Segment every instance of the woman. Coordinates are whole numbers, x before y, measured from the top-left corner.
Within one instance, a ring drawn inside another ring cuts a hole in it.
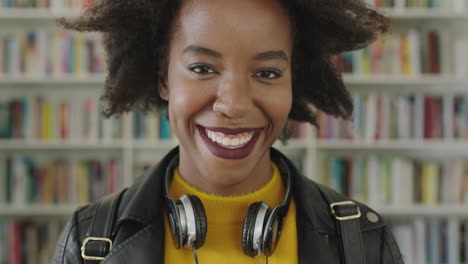
[[[349,94],[331,62],[331,57],[341,52],[364,47],[389,28],[386,19],[357,0],[193,0],[189,1],[161,0],[145,1],[103,0],[97,2],[76,20],[59,20],[60,24],[69,29],[103,32],[109,67],[104,98],[108,103],[107,115],[130,111],[135,104],[142,105],[147,109],[167,107],[172,130],[179,139],[180,146],[173,150],[156,166],[149,170],[127,190],[77,210],[65,228],[58,244],[53,263],[98,263],[103,259],[102,263],[191,263],[402,263],[400,253],[391,234],[378,215],[364,205],[352,202],[325,187],[315,183],[302,176],[286,157],[270,146],[279,138],[288,138],[285,128],[288,119],[317,123],[311,105],[334,116],[349,119],[352,113],[352,105]]]

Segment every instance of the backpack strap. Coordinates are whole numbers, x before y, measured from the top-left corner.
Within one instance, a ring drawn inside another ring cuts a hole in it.
[[[344,264],[365,264],[365,256],[360,227],[360,223],[361,211],[354,201],[345,199],[333,190],[320,184],[317,184],[318,188],[330,207],[330,211],[335,220],[338,227],[338,232],[340,236],[342,255],[344,260]]]
[[[126,190],[127,189],[122,190],[122,191],[110,194],[106,196],[98,202],[95,208],[92,220],[87,232],[81,248],[81,255],[85,264],[99,264],[110,252],[113,244],[111,236],[115,219],[117,215],[118,207],[121,199]]]

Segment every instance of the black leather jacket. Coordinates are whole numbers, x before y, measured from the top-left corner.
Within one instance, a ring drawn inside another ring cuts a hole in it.
[[[155,167],[145,172],[124,194],[121,201],[112,234],[114,245],[111,251],[101,263],[118,264],[147,264],[164,263],[164,231],[163,218],[162,179],[169,161],[179,152],[176,147]],[[272,149],[271,155],[278,155],[286,159],[292,175],[292,190],[297,208],[297,225],[299,264],[311,263],[323,264],[340,263],[340,240],[328,205],[318,190],[318,184],[301,175],[287,159],[279,151]],[[367,264],[384,264],[403,263],[399,249],[391,233],[380,217],[377,222],[370,222],[365,215],[373,210],[362,204],[358,203],[363,216],[360,220],[361,230]],[[57,264],[75,264],[84,263],[81,257],[80,248],[91,221],[96,203],[79,208],[68,221],[59,239],[52,263]]]

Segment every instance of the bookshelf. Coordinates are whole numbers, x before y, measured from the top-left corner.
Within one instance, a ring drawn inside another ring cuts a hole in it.
[[[355,138],[351,139],[339,138],[318,138],[319,132],[307,126],[298,125],[297,130],[302,131],[285,146],[278,142],[274,145],[294,160],[306,175],[319,182],[329,183],[331,177],[323,168],[323,160],[331,156],[339,157],[353,155],[403,157],[422,160],[448,160],[457,158],[468,161],[468,137],[447,137],[443,134],[440,138]],[[115,156],[121,161],[122,171],[122,186],[127,186],[131,184],[138,171],[142,171],[144,167],[155,163],[177,143],[173,137],[162,141],[153,135],[150,139],[144,138],[136,138],[132,127],[137,117],[133,113],[123,118],[120,133],[116,138],[99,135],[101,127],[93,128],[93,137],[85,138],[81,135],[71,135],[63,139],[54,138],[42,139],[31,136],[19,139],[0,138],[0,160],[12,155],[37,156],[63,156],[75,162],[90,154],[97,159],[107,159]],[[343,78],[347,86],[352,92],[364,94],[375,92],[399,95],[410,93],[415,96],[436,95],[441,98],[459,97],[468,98],[468,72],[461,72],[456,69],[459,62],[453,52],[453,41],[441,43],[439,56],[447,59],[443,61],[438,73],[429,73],[422,70],[408,74],[401,74],[380,72],[356,73],[344,73]],[[35,96],[57,94],[54,98],[50,98],[51,102],[72,96],[84,100],[89,95],[97,99],[102,89],[105,78],[103,72],[91,72],[79,75],[71,74],[41,75],[16,75],[0,74],[0,101],[20,98],[25,94],[33,100]],[[439,203],[427,205],[419,203],[397,204],[381,204],[371,205],[394,225],[397,235],[404,252],[409,252],[407,239],[405,234],[413,232],[419,237],[423,236],[422,229],[436,228],[434,221],[450,221],[452,230],[457,225],[468,230],[468,202],[452,204]],[[449,28],[454,30],[442,36],[460,35],[468,38],[468,33],[462,26],[468,22],[468,7],[456,8],[460,1],[454,0],[453,6],[438,8],[405,7],[401,4],[412,0],[394,0],[395,8],[381,7],[382,12],[393,18],[395,34],[405,33],[409,29],[419,32],[435,29],[439,31]],[[74,17],[81,12],[68,8],[61,8],[57,4],[49,8],[0,8],[0,41],[2,36],[1,32],[16,29],[53,29],[56,17]],[[0,198],[0,235],[2,219],[18,219],[26,221],[37,219],[66,219],[74,210],[79,203],[55,204],[2,204]],[[452,257],[445,263],[454,263],[467,256]],[[406,263],[427,263],[414,256],[415,262],[408,259]],[[96,107],[92,118],[99,119]],[[446,4],[453,1],[440,0],[435,2]],[[444,248],[441,244],[427,248]],[[439,260],[441,256],[429,256]],[[374,4],[374,0],[368,0],[369,4]],[[111,132],[101,132],[107,135]]]
[[[1,79],[0,80],[0,86],[22,86],[26,85],[33,86],[62,86],[62,89],[71,88],[77,85],[92,86],[97,88],[101,88],[104,83],[104,76],[93,74],[94,75],[83,77],[53,77],[49,78],[39,77],[9,77],[7,76]]]
[[[57,10],[52,10],[49,8],[0,8],[0,20],[28,20],[53,21],[57,18],[62,17],[74,17],[80,14],[80,10],[68,9],[61,9],[57,8]]]
[[[61,206],[37,206],[19,207],[21,206],[2,208],[0,211],[0,217],[18,218],[33,217],[41,217],[46,218],[50,217],[55,218],[60,218],[67,217],[72,214],[77,207],[72,205],[68,206],[63,205]]]

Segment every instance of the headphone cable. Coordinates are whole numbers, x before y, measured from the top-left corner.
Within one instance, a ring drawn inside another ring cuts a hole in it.
[[[198,259],[195,246],[193,243],[192,247],[194,259],[196,264],[198,264]]]

